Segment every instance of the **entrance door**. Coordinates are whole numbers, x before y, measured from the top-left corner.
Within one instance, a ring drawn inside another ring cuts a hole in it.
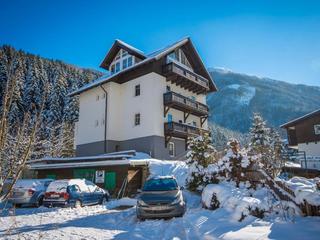
[[[95,169],[74,169],[73,172],[74,179],[75,178],[85,179],[90,181],[94,183],[95,177]]]
[[[106,172],[105,175],[105,189],[110,190],[111,190],[111,191],[115,189],[116,185],[116,173],[114,172]]]

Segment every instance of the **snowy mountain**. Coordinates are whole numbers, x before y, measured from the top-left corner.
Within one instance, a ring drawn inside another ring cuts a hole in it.
[[[218,87],[218,92],[209,95],[207,101],[212,113],[210,121],[228,129],[239,131],[243,133],[248,132],[251,122],[253,112],[259,112],[267,120],[268,126],[277,127],[291,119],[298,117],[314,110],[320,107],[320,87],[301,85],[303,84],[292,84],[267,78],[263,78],[244,74],[236,73],[228,69],[218,68],[208,69]]]

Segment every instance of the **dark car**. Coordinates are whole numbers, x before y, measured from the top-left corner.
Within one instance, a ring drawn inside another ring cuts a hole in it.
[[[183,198],[182,192],[183,188],[178,186],[175,178],[171,176],[160,176],[151,178],[145,182],[143,189],[138,199],[137,203],[136,212],[138,219],[157,218],[161,218],[182,217],[186,210],[186,204]]]
[[[43,205],[47,207],[79,207],[88,205],[103,204],[109,200],[110,195],[107,191],[97,186],[90,181],[83,179],[71,179],[67,180],[57,180],[51,183],[48,187],[43,201]]]

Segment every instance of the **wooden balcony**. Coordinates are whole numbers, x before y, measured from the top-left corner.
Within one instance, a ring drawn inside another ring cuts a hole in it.
[[[163,70],[163,74],[167,77],[167,81],[170,81],[178,85],[195,93],[200,94],[206,94],[209,90],[209,80],[197,74],[185,67],[175,62],[171,62],[164,65]]]
[[[209,112],[209,109],[207,105],[201,103],[196,101],[177,93],[173,92],[166,92],[168,93],[164,93],[164,106],[166,107],[165,112],[165,116],[171,107],[172,108],[182,111],[187,114],[192,114],[201,117],[207,117]]]
[[[189,137],[202,135],[200,134],[205,133],[209,133],[209,131],[204,129],[181,123],[173,122],[166,122],[164,125],[164,131],[166,138],[168,137],[170,141],[171,136],[172,137],[174,137],[186,139]]]

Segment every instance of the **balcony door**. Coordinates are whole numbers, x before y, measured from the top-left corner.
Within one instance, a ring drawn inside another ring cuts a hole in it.
[[[172,116],[172,114],[168,114],[167,117],[167,122],[170,123],[173,121]]]

